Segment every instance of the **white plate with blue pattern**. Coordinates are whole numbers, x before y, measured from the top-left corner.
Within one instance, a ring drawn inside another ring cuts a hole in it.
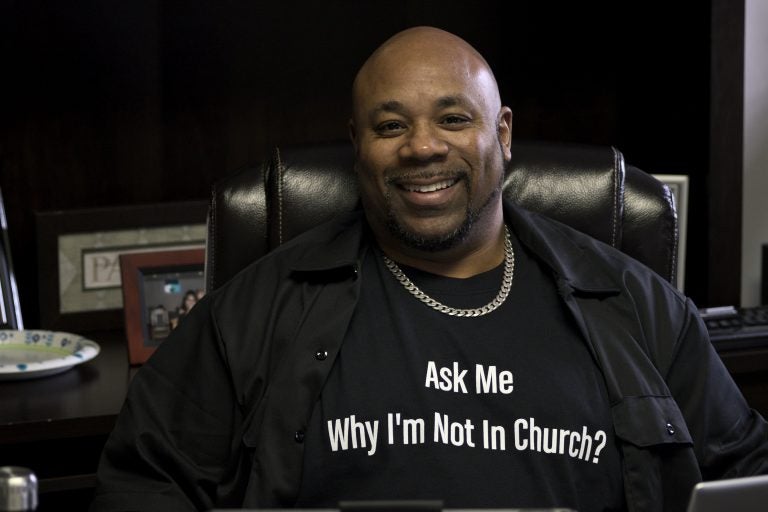
[[[100,348],[98,344],[79,335],[63,332],[57,332],[42,330],[0,330],[0,380],[12,380],[34,378],[56,374],[67,370],[77,365],[90,360],[98,355]]]

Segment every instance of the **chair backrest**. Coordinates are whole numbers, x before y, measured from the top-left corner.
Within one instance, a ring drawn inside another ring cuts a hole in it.
[[[512,147],[512,161],[504,185],[504,196],[530,210],[537,211],[571,226],[619,249],[645,264],[671,282],[675,283],[678,233],[674,199],[668,187],[642,170],[625,164],[623,155],[614,147],[531,141],[515,141]],[[340,213],[357,208],[359,198],[351,144],[343,142],[274,149],[272,156],[257,165],[242,169],[214,184],[209,212],[206,263],[206,290],[214,290],[250,263],[286,241]]]

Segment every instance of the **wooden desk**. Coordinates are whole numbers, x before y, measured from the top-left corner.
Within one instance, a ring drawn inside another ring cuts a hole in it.
[[[0,465],[17,465],[31,468],[39,478],[40,504],[39,511],[52,510],[84,510],[92,495],[98,459],[105,441],[112,429],[125,397],[130,379],[135,371],[128,363],[126,343],[122,332],[87,333],[87,337],[99,343],[101,350],[96,358],[57,375],[35,379],[0,382]]]

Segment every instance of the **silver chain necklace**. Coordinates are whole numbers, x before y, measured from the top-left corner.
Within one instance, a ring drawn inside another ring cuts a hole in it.
[[[501,287],[497,295],[487,304],[478,308],[464,309],[449,307],[437,301],[426,294],[421,290],[408,278],[397,264],[384,254],[383,258],[385,265],[403,287],[416,298],[436,311],[452,316],[465,317],[476,317],[485,315],[497,309],[506,300],[511,288],[514,272],[514,253],[508,228],[505,225],[505,255],[503,277]]]

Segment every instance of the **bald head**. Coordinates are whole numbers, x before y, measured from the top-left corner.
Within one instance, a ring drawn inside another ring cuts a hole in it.
[[[482,96],[487,108],[496,113],[501,106],[497,83],[489,66],[484,58],[468,43],[454,34],[432,27],[421,26],[410,28],[396,34],[385,42],[371,55],[358,72],[353,85],[353,110],[355,118],[360,114],[362,100],[372,93],[381,93],[383,89],[396,79],[412,81],[411,87],[417,88],[451,76],[472,85],[476,90],[467,92],[475,92]]]
[[[448,276],[465,277],[495,267],[504,255],[501,191],[506,163],[510,158],[512,110],[502,106],[496,81],[485,59],[469,44],[453,34],[431,27],[415,27],[396,34],[377,49],[360,69],[353,86],[353,118],[350,123],[350,135],[353,143],[362,203],[368,221],[380,246],[397,260],[424,270],[439,271],[432,264],[451,266]]]

